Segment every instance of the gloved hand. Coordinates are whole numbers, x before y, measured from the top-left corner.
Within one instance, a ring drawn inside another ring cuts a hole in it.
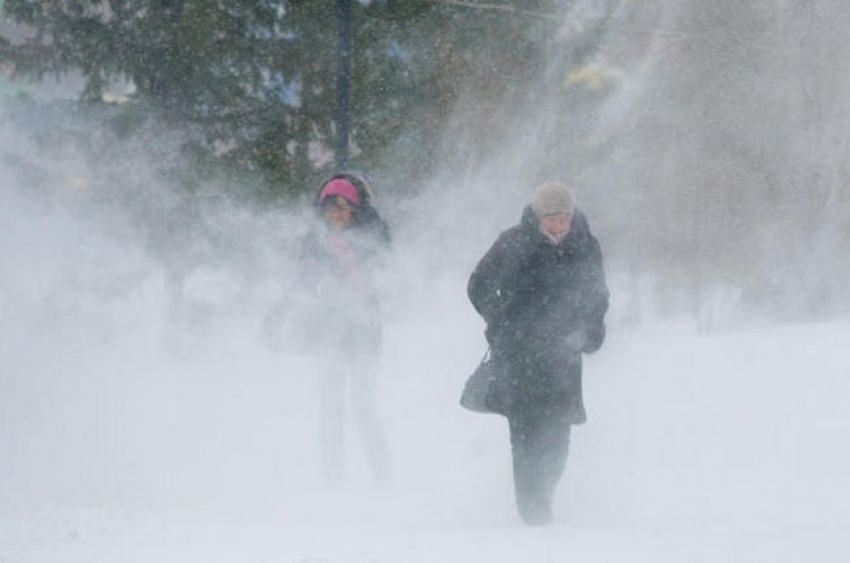
[[[587,337],[585,329],[578,329],[568,334],[564,340],[565,345],[572,351],[577,353],[582,351],[586,344]]]
[[[589,354],[598,350],[602,345],[606,336],[606,329],[604,323],[599,323],[599,324],[584,331],[586,338],[583,346],[582,347],[582,352]]]
[[[600,324],[589,329],[584,328],[573,331],[564,339],[565,344],[571,351],[589,354],[597,351],[601,346],[605,339],[606,331],[604,324]]]

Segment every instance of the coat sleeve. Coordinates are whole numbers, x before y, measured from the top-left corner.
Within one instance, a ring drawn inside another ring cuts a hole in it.
[[[591,235],[588,247],[588,251],[585,263],[585,291],[583,312],[586,339],[582,351],[586,353],[593,353],[601,347],[605,339],[606,333],[604,318],[609,306],[609,292],[606,284],[602,254],[600,246],[596,238]]]
[[[363,235],[361,248],[362,254],[361,259],[366,263],[368,268],[374,271],[382,269],[385,265],[392,248],[392,239],[389,226],[372,206],[368,206],[361,211],[360,223]]]
[[[505,314],[510,298],[510,290],[506,283],[509,278],[512,252],[509,238],[504,232],[478,263],[470,277],[467,288],[468,297],[476,310],[482,317],[489,327],[495,325]]]

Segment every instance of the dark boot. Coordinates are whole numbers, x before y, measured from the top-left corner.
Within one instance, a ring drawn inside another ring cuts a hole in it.
[[[538,526],[551,524],[553,520],[551,508],[551,501],[541,496],[530,496],[526,497],[517,497],[517,504],[520,516],[525,524],[531,526]]]

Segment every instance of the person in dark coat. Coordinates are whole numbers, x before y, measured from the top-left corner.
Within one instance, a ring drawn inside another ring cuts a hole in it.
[[[538,190],[531,205],[525,208],[520,224],[503,232],[475,268],[468,283],[468,295],[474,307],[486,322],[486,336],[500,375],[497,388],[502,409],[509,423],[516,501],[520,515],[526,524],[546,524],[552,521],[551,505],[553,494],[565,468],[572,424],[583,424],[587,420],[582,395],[582,355],[599,349],[605,338],[604,316],[609,305],[600,246],[590,230],[584,214],[575,207],[570,191],[562,184],[546,184]]]
[[[386,440],[376,409],[375,394],[382,348],[382,332],[375,278],[376,271],[389,248],[390,238],[388,227],[372,204],[372,193],[366,181],[354,174],[340,173],[323,182],[315,196],[314,207],[318,220],[314,230],[307,236],[302,249],[300,283],[312,300],[310,338],[314,354],[319,361],[321,374],[321,434],[324,478],[330,484],[338,484],[344,476],[344,422],[347,401],[351,405],[352,413],[375,478],[381,483],[386,477]]]

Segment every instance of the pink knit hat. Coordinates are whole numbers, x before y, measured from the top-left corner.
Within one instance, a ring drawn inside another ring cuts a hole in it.
[[[334,195],[342,197],[354,205],[359,205],[360,201],[360,198],[356,188],[350,181],[344,178],[335,178],[325,185],[321,192],[320,201],[324,200],[326,197]]]

